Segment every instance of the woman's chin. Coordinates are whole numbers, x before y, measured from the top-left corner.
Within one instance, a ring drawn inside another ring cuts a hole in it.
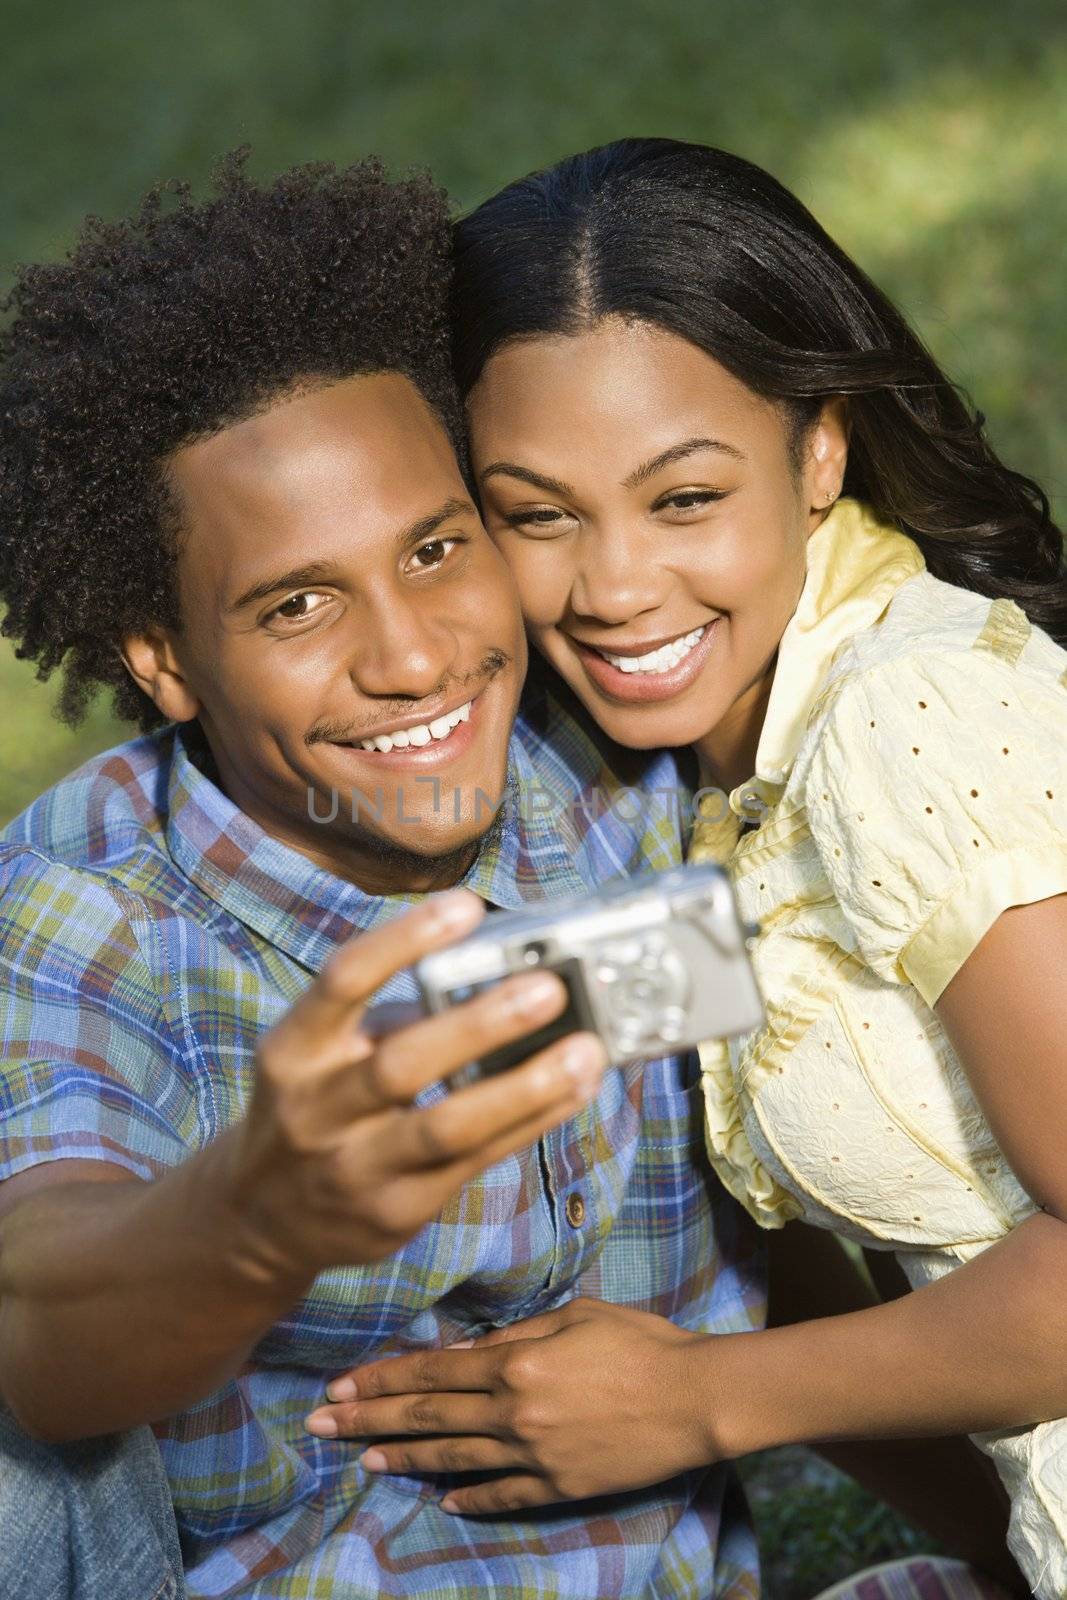
[[[692,708],[668,707],[651,704],[622,707],[597,693],[587,682],[581,683],[572,678],[569,685],[589,714],[608,737],[621,746],[636,750],[656,750],[666,748],[684,748],[694,745],[708,733],[707,715],[696,716]]]

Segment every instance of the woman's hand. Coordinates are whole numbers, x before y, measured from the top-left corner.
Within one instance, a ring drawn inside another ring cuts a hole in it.
[[[681,1331],[663,1317],[578,1298],[561,1309],[492,1333],[470,1347],[404,1355],[355,1369],[327,1386],[331,1402],[308,1417],[308,1430],[321,1436],[404,1441],[376,1444],[360,1458],[369,1470],[409,1474],[504,1472],[502,1478],[449,1492],[442,1509],[465,1513],[498,1513],[645,1486],[712,1461],[714,1452],[701,1428],[694,1347],[709,1344],[707,1336]]]

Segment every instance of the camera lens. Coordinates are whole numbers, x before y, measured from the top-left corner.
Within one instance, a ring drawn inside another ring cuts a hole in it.
[[[549,945],[542,941],[532,941],[524,946],[522,953],[523,964],[531,967],[539,964],[546,959],[549,952]]]

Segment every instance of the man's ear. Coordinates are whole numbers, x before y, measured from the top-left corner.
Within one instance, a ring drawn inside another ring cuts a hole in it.
[[[153,701],[157,708],[168,721],[189,722],[199,714],[200,702],[185,678],[170,635],[166,629],[153,627],[140,634],[127,637],[123,642],[121,652],[124,663],[136,683]]]
[[[848,457],[850,422],[847,399],[843,396],[832,396],[824,402],[819,416],[808,437],[804,472],[805,490],[810,511],[821,518],[841,494]]]

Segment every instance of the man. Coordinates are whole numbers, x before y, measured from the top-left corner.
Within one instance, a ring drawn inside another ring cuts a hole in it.
[[[582,890],[603,878],[677,860],[676,825],[628,806],[597,815],[626,774],[607,771],[590,733],[534,692],[511,733],[526,661],[521,625],[505,570],[480,524],[456,457],[460,430],[447,366],[445,202],[426,182],[387,183],[375,165],[303,169],[256,188],[232,159],[208,203],[149,201],[132,223],[90,227],[65,265],[24,273],[0,357],[0,585],[9,631],[45,672],[64,661],[68,716],[101,684],[146,732],[54,787],[8,829],[0,848],[3,1112],[0,1149],[0,1390],[7,1405],[4,1526],[40,1538],[19,1593],[137,1596],[180,1592],[243,1597],[420,1595],[747,1596],[756,1593],[754,1545],[721,1468],[626,1496],[518,1520],[462,1521],[438,1505],[449,1484],[366,1472],[355,1445],[317,1437],[304,1425],[331,1376],[373,1353],[438,1347],[586,1294],[656,1311],[696,1330],[746,1329],[763,1317],[759,1261],[746,1222],[705,1173],[698,1101],[680,1062],[605,1073],[596,1041],[574,1034],[503,1077],[448,1095],[438,1081],[489,1046],[522,1037],[563,1009],[561,986],[524,978],[451,1013],[377,1037],[368,1003],[413,998],[409,962],[472,928],[481,909]],[[665,758],[640,775],[646,797],[674,779]]]

